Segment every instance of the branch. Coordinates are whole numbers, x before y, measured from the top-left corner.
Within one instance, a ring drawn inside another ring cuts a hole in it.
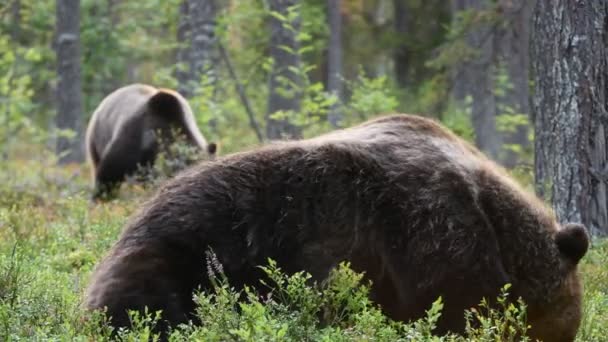
[[[229,73],[231,77],[235,83],[235,87],[243,105],[247,113],[249,119],[249,123],[251,127],[254,131],[260,143],[264,143],[264,139],[259,126],[256,120],[248,99],[245,93],[244,89],[237,76],[228,55],[221,42],[217,42],[221,56],[225,63]]]

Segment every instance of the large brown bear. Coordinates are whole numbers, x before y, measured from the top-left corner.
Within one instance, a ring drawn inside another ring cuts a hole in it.
[[[511,294],[523,297],[529,305],[529,321],[532,335],[547,341],[573,341],[581,316],[581,288],[576,266],[588,248],[588,235],[581,225],[559,225],[551,211],[532,195],[524,191],[502,170],[473,147],[433,121],[419,116],[397,115],[373,120],[355,127],[338,131],[309,140],[279,143],[193,167],[169,182],[133,216],[119,240],[96,270],[87,294],[86,305],[92,309],[106,307],[114,326],[128,325],[126,309],[161,309],[169,325],[189,320],[194,309],[192,291],[201,284],[203,289],[209,286],[204,263],[204,252],[211,246],[233,285],[254,284],[262,277],[257,267],[271,257],[288,272],[307,270],[316,279],[324,279],[332,267],[345,259],[373,281],[372,295],[389,317],[405,321],[421,317],[438,296],[443,296],[445,307],[439,325],[439,332],[464,330],[463,311],[479,303],[482,297],[494,298],[505,283],[512,283]]]
[[[148,167],[153,164],[163,141],[167,146],[175,140],[174,130],[184,134],[189,143],[206,151],[211,155],[215,154],[215,144],[208,144],[200,132],[188,102],[177,92],[166,89],[159,89],[145,84],[133,84],[115,90],[102,101],[91,117],[86,134],[86,144],[88,159],[92,167],[94,182],[93,199],[110,198],[126,176],[134,173],[139,166]]]

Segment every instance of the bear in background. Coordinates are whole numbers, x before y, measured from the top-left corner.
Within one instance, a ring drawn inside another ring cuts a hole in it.
[[[92,168],[94,183],[93,199],[110,199],[127,176],[134,174],[140,166],[145,169],[152,166],[159,152],[175,141],[176,133],[184,135],[188,143],[207,152],[209,156],[215,156],[216,144],[208,144],[199,130],[188,102],[177,92],[166,89],[159,89],[145,84],[132,84],[116,90],[103,99],[91,117],[86,133],[86,143],[87,157]]]
[[[438,296],[443,296],[444,306],[437,333],[464,331],[464,310],[476,306],[482,298],[495,299],[504,283],[512,283],[510,293],[516,298],[520,296],[527,302],[531,336],[546,341],[573,341],[580,323],[582,290],[576,266],[587,250],[589,242],[585,227],[575,224],[559,225],[551,211],[533,195],[526,192],[501,169],[475,148],[432,120],[413,115],[392,115],[307,140],[276,143],[250,151],[231,155],[192,167],[163,186],[130,220],[119,239],[96,269],[86,295],[85,304],[89,309],[106,309],[114,326],[129,326],[126,310],[163,310],[163,318],[169,327],[193,318],[194,304],[191,294],[196,287],[209,288],[210,282],[205,271],[205,251],[212,247],[232,286],[258,285],[263,275],[257,267],[271,257],[288,273],[306,270],[317,280],[325,279],[333,267],[345,260],[372,281],[371,295],[389,317],[404,321],[420,318]]]

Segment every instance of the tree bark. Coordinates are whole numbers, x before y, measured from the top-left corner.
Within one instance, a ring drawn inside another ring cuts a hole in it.
[[[177,54],[177,60],[184,68],[176,71],[176,77],[179,83],[178,87],[178,91],[188,98],[192,96],[194,92],[200,85],[203,75],[206,76],[209,83],[213,84],[216,78],[215,71],[213,67],[219,60],[216,41],[215,30],[215,23],[217,12],[217,7],[214,0],[184,0],[180,6],[180,19],[177,36],[178,40],[182,45]]]
[[[300,67],[299,44],[296,36],[300,26],[300,18],[298,14],[293,20],[285,22],[272,15],[270,19],[270,53],[273,63],[269,79],[269,95],[266,118],[266,130],[267,138],[271,140],[287,138],[301,138],[301,129],[293,123],[292,116],[300,111],[300,102],[301,92],[299,88],[302,84],[299,72]],[[299,5],[299,0],[269,0],[270,10],[277,13],[286,18],[290,9],[300,11],[294,6]],[[283,118],[275,118],[271,117],[279,111],[284,112],[287,116]]]
[[[606,110],[608,103],[608,71],[606,47],[608,40],[608,3],[603,0],[572,1],[568,0],[538,0],[535,8],[531,48],[535,87],[533,106],[535,125],[535,164],[536,187],[538,194],[550,200],[560,222],[579,222],[585,224],[593,235],[608,235],[608,207],[607,196],[608,166],[607,143],[608,114]]]
[[[75,138],[58,137],[56,149],[59,156],[59,163],[80,162],[84,159],[84,151],[82,141],[83,124],[82,120],[83,104],[81,82],[79,18],[80,0],[57,0],[56,4],[57,54],[57,73],[58,77],[57,90],[57,108],[56,125],[58,129],[70,129],[76,134]]]
[[[472,99],[471,114],[474,128],[476,145],[492,159],[498,160],[502,143],[496,128],[496,121],[497,105],[494,93],[495,83],[495,64],[496,58],[493,26],[484,24],[478,24],[471,31],[467,33],[466,40],[469,46],[476,50],[476,56],[460,64],[456,70],[453,79],[453,96],[456,100],[461,102],[469,95]],[[487,10],[490,2],[483,0],[452,0],[452,12],[454,16],[459,12],[465,10]]]
[[[394,62],[395,76],[397,83],[401,88],[405,88],[408,83],[408,75],[410,56],[409,46],[406,43],[406,38],[408,34],[408,8],[405,0],[393,0],[394,14],[394,29],[396,34],[399,35],[400,42],[395,49],[393,58]]]
[[[331,108],[328,117],[330,124],[335,128],[339,127],[342,116],[339,110],[342,99],[342,40],[341,35],[342,25],[341,0],[327,0],[328,16],[330,34],[328,50],[328,81],[327,88],[329,93],[334,95],[337,99],[337,103]]]

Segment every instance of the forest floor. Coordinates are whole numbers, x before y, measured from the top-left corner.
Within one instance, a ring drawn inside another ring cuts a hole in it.
[[[104,204],[93,204],[89,201],[90,191],[88,168],[82,164],[56,168],[51,157],[34,160],[8,159],[0,169],[0,341],[18,340],[99,341],[109,339],[108,329],[99,324],[99,318],[89,316],[82,311],[80,304],[92,270],[118,236],[128,217],[150,193],[136,186],[124,187],[118,200]],[[313,289],[304,285],[305,275],[286,278],[272,266],[267,270],[274,276],[282,298],[263,302],[251,293],[247,304],[236,304],[235,294],[222,281],[213,295],[199,297],[200,312],[207,320],[203,327],[184,326],[172,335],[171,340],[228,340],[251,341],[266,340],[383,341],[458,341],[467,340],[490,341],[509,340],[506,326],[524,329],[522,312],[513,306],[500,313],[486,313],[488,325],[468,329],[465,336],[433,336],[431,331],[441,305],[437,303],[426,319],[409,325],[394,323],[382,316],[373,304],[364,299],[367,289],[359,283],[360,277],[345,269],[336,273],[329,285]],[[605,341],[608,335],[608,243],[594,241],[592,248],[583,260],[581,270],[585,284],[584,317],[578,336],[578,341]],[[149,337],[151,320],[139,317],[134,331],[121,333],[125,340],[144,341]],[[318,322],[318,312],[324,312],[325,325]],[[475,315],[469,319],[483,320]]]

